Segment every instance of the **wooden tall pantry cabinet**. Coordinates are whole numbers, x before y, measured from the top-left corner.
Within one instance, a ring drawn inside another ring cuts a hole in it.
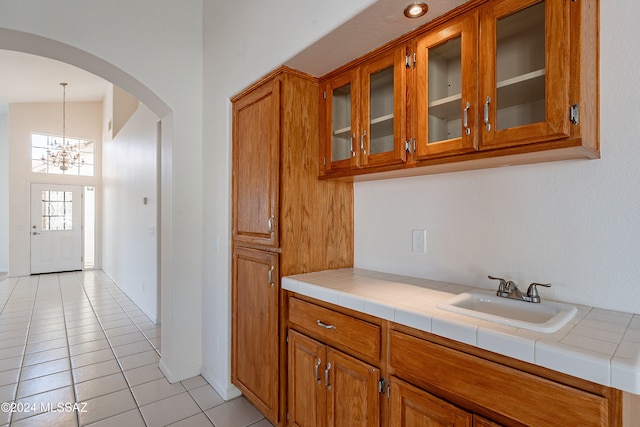
[[[319,121],[318,80],[312,77],[282,66],[233,98],[232,230],[233,246],[232,277],[232,383],[275,424],[279,424],[284,416],[287,357],[285,307],[286,301],[280,287],[281,276],[353,266],[353,184],[349,182],[318,180]]]

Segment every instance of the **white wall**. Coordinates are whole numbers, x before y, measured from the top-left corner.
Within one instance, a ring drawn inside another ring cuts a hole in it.
[[[637,54],[639,3],[601,1],[601,74],[600,103],[601,159],[504,168],[356,184],[355,190],[355,265],[359,267],[430,278],[492,289],[497,285],[486,278],[488,274],[508,277],[524,285],[533,281],[553,283],[553,288],[541,290],[542,298],[553,298],[622,311],[640,312],[640,147],[635,121],[640,115],[640,105],[632,100],[640,91],[640,59]],[[418,255],[411,252],[411,228],[427,228],[427,255]]]
[[[355,14],[373,0],[355,0],[347,2],[336,0],[317,2],[305,1],[301,3],[291,0],[272,2],[251,0],[240,3],[233,1],[205,2],[204,15],[205,28],[204,41],[204,129],[206,143],[203,148],[204,171],[203,204],[204,214],[203,237],[203,374],[223,397],[230,397],[237,392],[230,384],[230,205],[231,123],[229,98],[309,45]]]
[[[12,277],[30,275],[30,197],[31,183],[50,183],[99,186],[100,166],[99,155],[101,143],[102,113],[102,102],[66,103],[66,136],[90,139],[96,141],[96,177],[42,174],[31,172],[31,133],[60,135],[62,130],[61,113],[61,103],[56,103],[18,103],[9,105],[9,182],[10,186],[9,197],[9,273]]]
[[[0,272],[8,272],[9,260],[9,187],[8,134],[8,127],[7,106],[0,106]]]
[[[103,147],[102,199],[102,268],[153,322],[158,322],[158,299],[159,295],[157,271],[157,213],[158,209],[157,186],[157,125],[158,119],[146,106],[141,105],[121,129],[114,140],[104,138]]]
[[[64,5],[46,0],[23,2],[0,0],[0,48],[18,50],[49,57],[75,65],[107,79],[143,101],[162,121],[162,221],[161,225],[162,267],[162,335],[163,351],[161,366],[171,381],[180,380],[199,373],[202,359],[201,345],[202,249],[201,239],[202,221],[202,54],[202,0],[143,0],[114,4],[110,2],[87,2],[83,0],[65,0]]]

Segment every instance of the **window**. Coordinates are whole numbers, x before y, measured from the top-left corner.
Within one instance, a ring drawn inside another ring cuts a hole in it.
[[[76,138],[64,138],[66,151],[72,151],[79,154],[79,158],[75,165],[65,170],[61,169],[59,164],[55,164],[51,162],[52,158],[49,152],[58,152],[62,146],[63,142],[63,138],[58,136],[39,134],[35,133],[31,135],[31,149],[32,171],[36,173],[59,174],[65,175],[88,176],[94,176],[95,164],[95,142],[91,140],[80,139]]]
[[[42,191],[42,231],[51,231],[72,230],[73,226],[72,207],[73,207],[72,192],[68,191]]]

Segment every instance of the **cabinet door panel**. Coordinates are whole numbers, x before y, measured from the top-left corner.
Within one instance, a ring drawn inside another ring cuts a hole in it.
[[[609,425],[610,415],[606,398],[570,387],[565,385],[461,352],[393,330],[390,335],[390,363],[396,375],[420,385],[437,387],[451,394],[486,408],[490,408],[515,422],[525,425],[563,425],[600,426]],[[527,398],[537,405],[522,405],[521,390],[527,390]]]
[[[273,80],[233,104],[233,236],[236,241],[278,247],[279,150],[280,138],[280,80]]]
[[[329,383],[325,385],[327,389],[327,403],[328,427],[348,426],[353,427],[370,427],[379,426],[380,420],[380,399],[378,391],[378,383],[380,376],[379,369],[351,357],[329,347],[327,353],[327,362]]]
[[[326,353],[324,345],[290,329],[289,333],[288,354],[288,413],[289,417],[288,425],[299,427],[318,427],[323,425],[326,414],[324,410],[326,403],[324,386],[322,379],[323,368],[326,364]]]
[[[417,95],[417,155],[419,160],[445,155],[459,154],[476,150],[478,143],[478,131],[476,125],[477,112],[479,108],[477,94],[478,52],[477,44],[478,30],[478,16],[476,11],[431,32],[418,40],[417,45],[416,91]]]
[[[325,121],[322,127],[324,148],[322,155],[325,172],[351,169],[357,167],[356,138],[355,130],[359,127],[356,107],[359,101],[358,82],[356,70],[345,73],[327,82],[323,89]]]
[[[417,426],[434,427],[442,426],[455,427],[472,427],[473,415],[426,392],[410,385],[396,378],[391,377],[391,393],[390,424],[393,427],[413,427]]]
[[[360,166],[371,166],[398,163],[406,160],[406,153],[403,142],[406,138],[406,68],[404,64],[404,48],[400,48],[378,57],[369,61],[361,67],[362,80],[361,111],[361,128],[356,133],[359,139],[359,147]]]
[[[279,382],[278,331],[278,254],[242,248],[236,248],[233,255],[232,328],[232,382],[239,387],[248,399],[265,413],[270,414],[272,419],[277,419]],[[275,280],[270,283],[269,278]]]
[[[561,0],[503,0],[490,4],[482,10],[480,26],[482,35],[480,62],[482,90],[480,94],[482,104],[482,148],[496,148],[569,137],[569,87],[570,79],[566,77],[570,67],[569,2]]]

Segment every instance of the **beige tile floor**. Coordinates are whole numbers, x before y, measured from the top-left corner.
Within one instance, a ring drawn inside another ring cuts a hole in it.
[[[225,403],[201,375],[170,385],[158,367],[161,347],[160,329],[101,271],[89,271],[0,279],[0,426],[89,426],[109,427],[166,426],[267,427],[272,425],[243,397]]]

